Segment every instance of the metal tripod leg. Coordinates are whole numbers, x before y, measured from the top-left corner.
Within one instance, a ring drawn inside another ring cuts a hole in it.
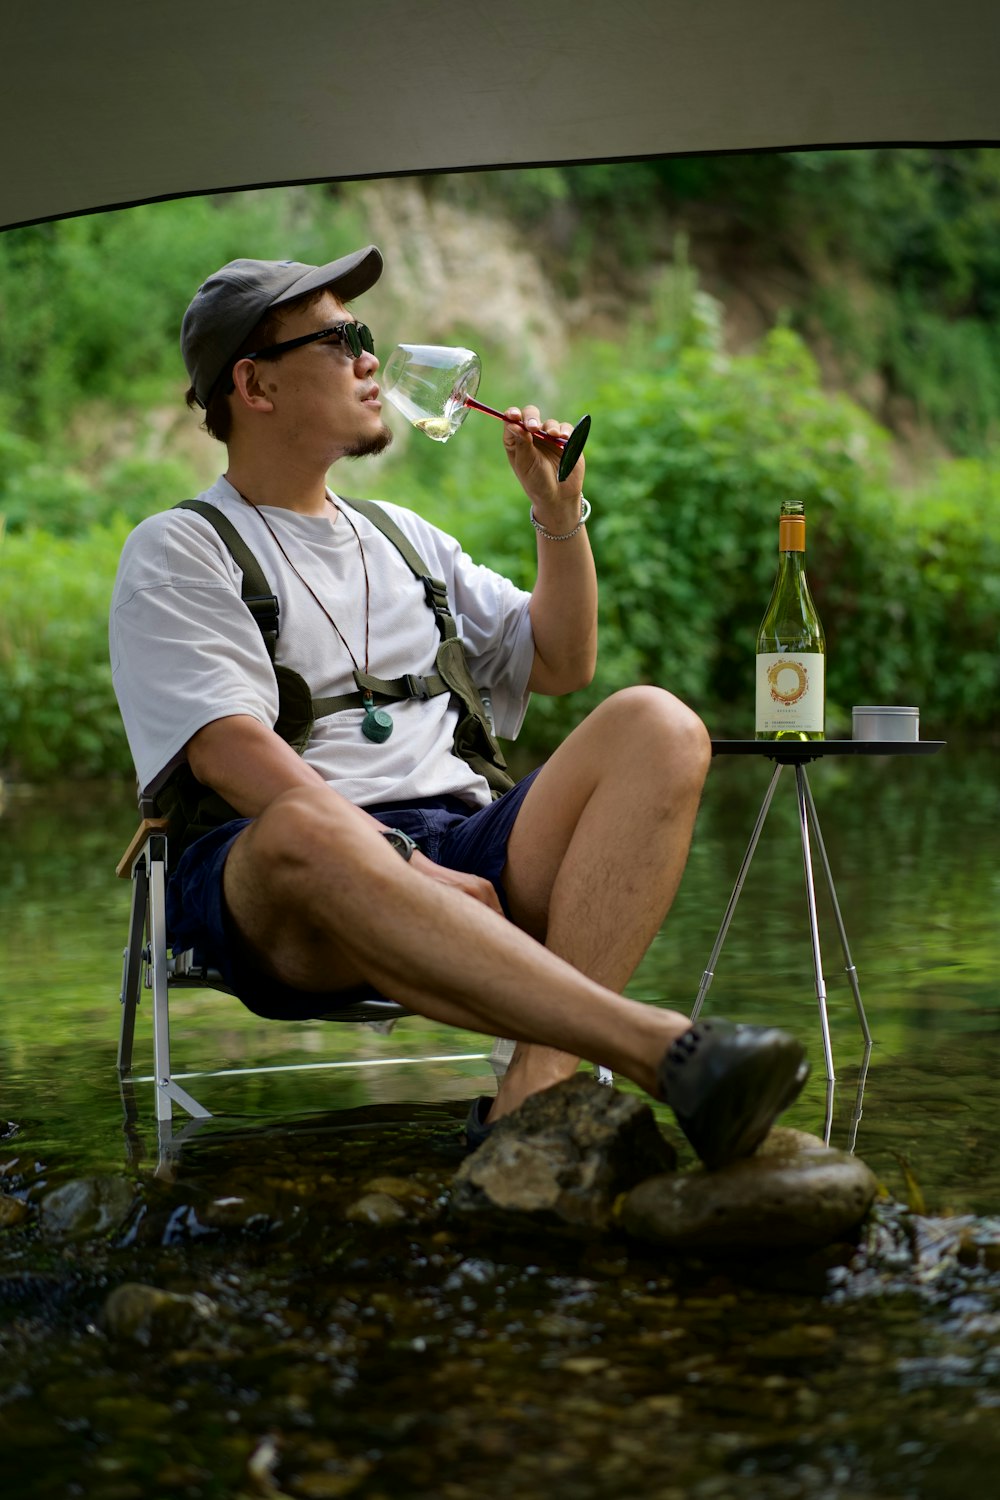
[[[826,1068],[827,1081],[831,1085],[835,1079],[827,1006],[827,1000],[820,945],[809,834],[809,817],[806,790],[808,785],[803,765],[796,765],[795,770],[801,841],[813,962],[816,994],[819,1011]]]
[[[754,829],[706,968],[703,974],[690,1018],[692,1022],[696,1020],[714,977],[715,968],[765,822],[783,766],[779,762],[775,768],[761,807]]]
[[[870,1048],[872,1039],[860,993],[856,969],[851,957],[845,928],[834,884],[830,863],[827,855],[811,790],[803,767],[802,774],[810,820],[823,867],[845,962],[845,968],[852,992],[865,1043]]]

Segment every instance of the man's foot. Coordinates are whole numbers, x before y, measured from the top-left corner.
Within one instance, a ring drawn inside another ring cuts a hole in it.
[[[780,1029],[709,1020],[696,1023],[671,1044],[658,1067],[659,1097],[671,1106],[684,1133],[701,1160],[711,1169],[752,1154],[765,1138],[777,1116],[795,1100],[808,1076],[809,1066],[800,1042]]]
[[[486,1120],[494,1101],[492,1096],[479,1096],[471,1102],[465,1126],[466,1143],[470,1152],[482,1145],[494,1128],[493,1124],[487,1124]]]

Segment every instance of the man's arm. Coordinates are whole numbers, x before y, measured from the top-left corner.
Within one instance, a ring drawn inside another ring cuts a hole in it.
[[[197,780],[215,791],[243,817],[257,817],[282,793],[298,787],[313,787],[324,784],[322,777],[270,728],[251,715],[230,715],[209,722],[193,735],[186,747],[188,764]]]
[[[535,647],[534,661],[528,687],[547,696],[565,694],[590,684],[595,669],[597,653],[597,576],[586,528],[580,525],[584,464],[582,457],[566,480],[560,483],[557,477],[558,452],[553,445],[539,446],[520,428],[508,424],[503,433],[509,461],[529,500],[535,519],[543,529],[537,536],[538,568],[529,608]],[[537,408],[529,407],[523,411],[525,421],[542,429]],[[548,421],[543,429],[566,436],[571,426]],[[508,409],[509,416],[522,416],[516,407]]]
[[[384,825],[364,810],[346,800],[271,729],[250,715],[232,715],[206,723],[186,744],[188,764],[198,781],[216,791],[243,817],[257,818],[283,793],[299,788],[324,788],[328,795],[337,799],[345,816],[359,819],[381,834]],[[490,881],[439,866],[417,850],[410,859],[411,868],[443,884],[449,885],[500,912],[502,907]]]

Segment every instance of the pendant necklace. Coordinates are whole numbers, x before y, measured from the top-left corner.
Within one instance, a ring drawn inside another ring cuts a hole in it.
[[[256,512],[269,532],[290,569],[300,581],[331,624],[353,663],[356,675],[362,670],[349,644],[330,612],[289,556],[280,538],[259,506],[241,494],[240,498]],[[365,712],[361,725],[362,734],[371,742],[381,744],[391,736],[394,726],[392,716],[384,709],[376,707],[371,690],[364,687],[361,691],[362,706]],[[333,507],[348,524],[356,539],[360,553],[365,583],[365,623],[364,674],[368,675],[370,628],[370,585],[365,552],[359,531],[345,510]],[[327,503],[332,506],[333,502],[327,497]]]

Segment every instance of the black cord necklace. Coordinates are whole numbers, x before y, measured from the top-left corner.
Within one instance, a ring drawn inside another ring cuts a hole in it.
[[[289,567],[305,588],[331,624],[353,663],[356,676],[362,671],[356,656],[336,621],[324,603],[290,558],[280,538],[259,506],[238,491],[242,500],[256,512],[270,534]],[[362,734],[374,743],[384,743],[392,734],[394,727],[393,719],[387,711],[376,706],[370,689],[362,688],[361,693],[362,707],[366,710],[361,725]],[[327,503],[347,522],[355,537],[360,553],[365,583],[365,616],[364,675],[368,676],[370,633],[370,584],[364,547],[359,531],[345,510],[336,508],[327,495]]]

